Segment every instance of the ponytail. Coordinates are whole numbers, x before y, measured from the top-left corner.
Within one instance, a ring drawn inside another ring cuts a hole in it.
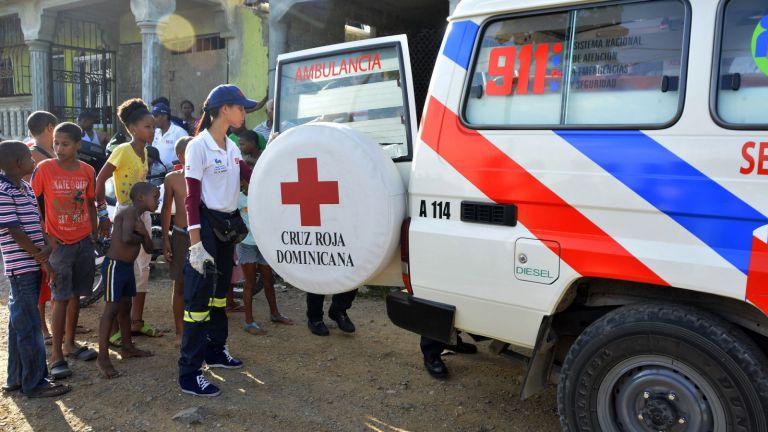
[[[203,115],[199,121],[195,132],[195,136],[199,135],[203,131],[211,127],[214,119],[219,116],[219,112],[221,107],[208,108],[208,101],[206,100],[203,105]],[[227,106],[231,106],[233,104],[227,104]]]
[[[195,136],[199,135],[203,131],[209,128],[212,124],[212,116],[206,109],[203,113],[203,115],[197,124],[197,128],[195,132]]]

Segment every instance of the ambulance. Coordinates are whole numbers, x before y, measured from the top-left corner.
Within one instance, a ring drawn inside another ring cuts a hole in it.
[[[406,37],[391,36],[280,55],[276,76],[275,138],[258,161],[248,193],[252,230],[267,261],[290,283],[308,292],[335,294],[364,285],[402,286],[386,299],[388,316],[397,326],[445,343],[455,342],[458,331],[493,339],[496,350],[525,359],[524,399],[557,382],[557,404],[563,431],[768,431],[768,48],[768,3],[764,0],[628,0],[624,1],[502,0],[462,0],[449,20],[429,84],[414,82]]]

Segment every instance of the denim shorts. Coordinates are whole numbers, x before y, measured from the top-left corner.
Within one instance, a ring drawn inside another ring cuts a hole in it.
[[[95,274],[95,254],[90,235],[77,243],[60,245],[50,254],[49,263],[54,272],[54,284],[51,288],[52,299],[56,301],[66,301],[72,298],[88,295],[92,292]]]
[[[266,261],[261,253],[259,249],[256,245],[251,245],[242,243],[238,243],[237,246],[238,261],[240,265],[247,264],[251,264],[268,265]]]

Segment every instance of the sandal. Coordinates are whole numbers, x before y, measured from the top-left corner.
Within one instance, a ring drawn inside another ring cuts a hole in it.
[[[68,365],[68,363],[64,360],[60,360],[50,365],[51,375],[55,380],[61,379],[69,378],[72,374],[72,372]]]
[[[119,330],[109,338],[109,341],[110,345],[120,348],[121,346],[121,333]]]
[[[162,337],[163,333],[153,324],[148,324],[143,321],[137,321],[143,324],[140,330],[132,332],[135,335],[141,335],[149,337]]]
[[[262,328],[255,322],[250,322],[252,323],[248,323],[244,324],[244,330],[248,333],[254,335],[263,335],[267,334],[267,331]]]
[[[81,346],[76,350],[68,354],[67,353],[67,357],[81,361],[91,361],[96,359],[98,355],[96,351],[85,346]]]
[[[25,396],[31,398],[35,398],[54,397],[62,395],[67,393],[72,390],[68,385],[60,384],[56,384],[50,382],[46,384],[35,389]]]
[[[294,323],[291,319],[280,313],[276,314],[271,314],[270,317],[271,322],[288,325],[293,325]]]

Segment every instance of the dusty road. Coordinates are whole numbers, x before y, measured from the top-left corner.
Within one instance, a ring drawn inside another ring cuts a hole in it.
[[[310,334],[304,322],[304,293],[291,288],[277,294],[281,310],[297,322],[295,326],[279,326],[267,322],[268,308],[262,293],[254,301],[255,318],[270,331],[266,336],[251,336],[242,330],[243,314],[230,314],[230,351],[245,361],[244,370],[207,372],[210,379],[224,390],[220,397],[207,399],[181,394],[176,383],[176,352],[172,332],[161,338],[137,338],[138,345],[155,353],[154,358],[122,361],[115,351],[112,358],[122,377],[111,381],[99,378],[94,363],[69,361],[75,375],[66,380],[74,390],[59,400],[27,399],[18,394],[0,396],[0,431],[168,431],[177,430],[288,431],[559,431],[555,407],[554,388],[523,403],[518,398],[522,370],[519,365],[488,352],[487,342],[479,344],[480,352],[475,355],[452,355],[445,358],[453,376],[445,382],[432,379],[422,368],[417,336],[393,326],[386,317],[383,298],[371,294],[357,299],[349,314],[359,331],[347,336],[331,325],[331,337],[321,338]],[[173,328],[170,312],[170,283],[166,280],[152,280],[145,319],[169,331]],[[0,377],[5,383],[7,356],[7,288],[0,286]],[[204,422],[189,427],[171,419],[177,411],[196,406],[203,407]],[[101,302],[82,311],[81,324],[94,330],[102,307]],[[95,348],[95,332],[77,338]],[[0,285],[8,283],[0,276]]]

